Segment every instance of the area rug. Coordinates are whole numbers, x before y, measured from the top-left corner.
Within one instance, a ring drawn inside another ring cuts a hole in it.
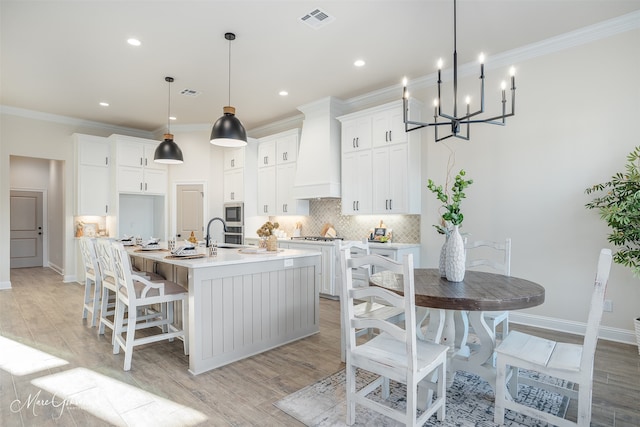
[[[343,369],[274,403],[275,406],[306,425],[315,427],[336,426],[344,426],[346,414],[345,395],[345,370]],[[488,383],[474,374],[458,371],[455,376],[452,386],[447,389],[446,417],[443,422],[438,421],[435,415],[423,426],[487,427],[497,425],[493,423],[494,403],[494,392]],[[526,385],[519,384],[516,401],[535,406],[552,414],[564,417],[569,401],[564,396]],[[360,406],[356,405],[356,426],[372,426],[389,427],[399,425],[395,421]],[[505,417],[505,426],[530,426],[541,427],[547,424],[508,410]],[[404,407],[406,390],[404,385],[392,381],[390,387],[391,391],[390,402],[393,407]],[[375,375],[358,369],[357,374],[357,390],[375,379]],[[372,393],[381,401],[378,390]],[[521,375],[533,375],[529,373],[521,371]]]

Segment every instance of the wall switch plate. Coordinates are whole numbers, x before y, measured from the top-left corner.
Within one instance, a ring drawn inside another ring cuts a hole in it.
[[[612,304],[612,300],[608,299],[605,299],[604,302],[603,311],[606,312],[612,312],[613,310]]]

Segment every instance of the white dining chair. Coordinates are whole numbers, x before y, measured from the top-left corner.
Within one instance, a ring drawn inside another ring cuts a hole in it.
[[[484,240],[478,240],[470,242],[465,242],[466,258],[466,269],[488,268],[506,276],[511,276],[510,264],[511,260],[511,239],[507,237],[504,241],[499,242]],[[498,336],[498,326],[502,324],[501,331],[501,337],[503,338],[507,336],[509,332],[509,311],[490,311],[483,314],[484,320],[492,331],[494,338]]]
[[[85,278],[84,300],[83,302],[82,319],[86,319],[90,314],[90,317],[88,321],[91,327],[96,326],[100,307],[100,292],[102,284],[102,276],[100,268],[98,264],[95,246],[94,239],[87,237],[81,237],[79,240],[84,268]]]
[[[341,300],[341,310],[346,331],[346,381],[347,425],[353,425],[356,418],[356,403],[409,426],[423,425],[436,411],[438,420],[443,420],[445,416],[447,346],[417,340],[416,333],[413,258],[411,254],[405,255],[402,264],[379,255],[366,255],[352,258],[350,249],[340,250],[342,269],[344,273]],[[403,295],[375,286],[355,287],[352,273],[364,266],[378,267],[402,275],[404,290]],[[363,318],[357,316],[354,307],[354,300],[366,300],[371,298],[383,301],[385,305],[404,309],[405,322],[399,325],[382,318]],[[406,409],[396,409],[370,398],[370,393],[380,388],[382,398],[387,400],[389,396],[389,380],[406,384]],[[377,379],[360,389],[356,389],[356,369],[361,369],[380,375]],[[433,398],[426,401],[426,407],[421,415],[417,417],[419,385],[432,393]],[[381,332],[366,342],[357,341],[357,331],[374,327]]]
[[[396,323],[404,321],[404,309],[385,305],[378,302],[373,298],[369,298],[364,301],[357,301],[354,306],[354,312],[357,317],[362,318],[375,318],[384,319]],[[364,256],[370,254],[370,248],[369,243],[365,238],[361,241],[338,241],[338,258],[341,250],[349,250],[352,256]],[[367,265],[363,265],[359,268],[351,271],[354,287],[364,287],[369,286],[369,280],[371,272],[371,266]],[[341,321],[341,349],[342,361],[345,361],[345,341],[346,337],[345,333],[344,322]],[[358,337],[366,334],[370,339],[374,334],[373,328],[365,328],[356,332]],[[340,270],[340,277],[344,274],[349,274],[340,269],[341,264],[339,258],[338,261],[338,266]]]
[[[586,427],[590,425],[594,360],[599,328],[602,316],[604,297],[612,260],[611,250],[602,248],[599,258],[583,345],[553,341],[517,331],[512,331],[497,348],[497,372],[494,423],[503,424],[506,408],[557,426],[582,426]],[[514,401],[512,397],[518,393],[518,382],[526,383],[574,398],[578,400],[577,423]],[[541,373],[541,374],[565,380],[579,386],[577,390],[517,376],[520,368]]]
[[[116,311],[114,319],[114,332],[113,353],[118,354],[121,348],[125,351],[124,370],[128,371],[131,367],[133,351],[135,346],[166,340],[172,341],[176,337],[182,338],[184,342],[184,354],[188,355],[188,334],[186,330],[188,323],[188,291],[178,284],[168,280],[153,282],[132,273],[129,255],[120,242],[112,242],[112,256],[117,288]],[[182,302],[182,329],[174,326],[173,311],[173,302]],[[160,326],[162,332],[136,338],[136,330]],[[154,305],[159,305],[163,307],[161,312],[146,312],[145,309]],[[128,317],[126,323],[124,315],[128,309]]]

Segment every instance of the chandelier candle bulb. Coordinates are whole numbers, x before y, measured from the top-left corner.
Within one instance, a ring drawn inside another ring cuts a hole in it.
[[[480,68],[481,69],[480,78],[483,79],[484,77],[484,63],[485,57],[483,53],[482,52],[479,56]]]

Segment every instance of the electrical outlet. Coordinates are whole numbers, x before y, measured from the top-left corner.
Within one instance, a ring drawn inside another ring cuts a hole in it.
[[[605,299],[603,309],[603,311],[607,312],[611,312],[613,311],[612,300],[608,299]]]

